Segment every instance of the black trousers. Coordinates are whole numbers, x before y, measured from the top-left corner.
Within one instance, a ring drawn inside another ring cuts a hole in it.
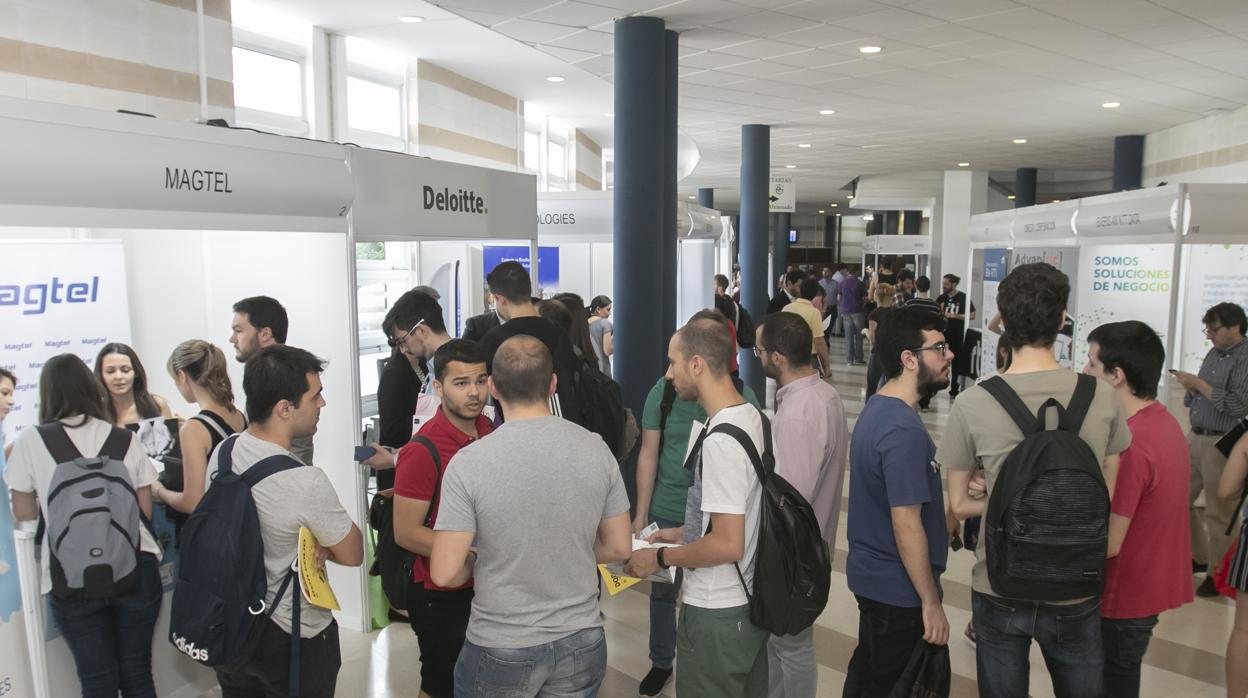
[[[292,636],[269,620],[250,663],[231,671],[216,670],[223,698],[289,698],[290,644]],[[341,666],[338,626],[335,620],[324,631],[312,638],[300,639],[300,698],[332,698],[335,693],[337,677]]]
[[[874,698],[888,696],[906,665],[915,647],[924,633],[921,607],[905,608],[892,606],[856,595],[860,613],[859,628],[859,642],[850,660],[842,698]]]

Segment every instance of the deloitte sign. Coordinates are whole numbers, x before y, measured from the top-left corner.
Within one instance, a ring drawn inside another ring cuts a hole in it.
[[[426,185],[423,188],[423,209],[428,210],[435,210],[446,212],[484,214],[488,213],[484,199],[473,192],[460,189],[455,193],[451,193],[448,188],[444,188],[442,192],[437,192],[433,187]]]

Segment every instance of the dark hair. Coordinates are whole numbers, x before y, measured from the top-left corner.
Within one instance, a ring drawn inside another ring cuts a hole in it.
[[[599,295],[590,300],[589,309],[591,313],[596,312],[601,309],[609,307],[613,305],[612,301],[607,295]]]
[[[728,277],[722,274],[717,274],[713,276],[717,286],[717,287],[725,291],[727,291],[730,286],[730,283]]]
[[[799,288],[799,297],[808,300],[812,300],[822,293],[822,288],[817,280],[812,278],[808,278],[803,280]]]
[[[940,315],[920,306],[906,306],[885,314],[879,321],[875,334],[876,344],[887,379],[894,379],[902,373],[903,367],[901,356],[905,351],[912,351],[921,347],[924,341],[923,331],[944,331],[946,326],[945,319]]]
[[[40,402],[38,419],[40,423],[47,423],[82,415],[82,425],[89,418],[111,421],[105,409],[106,399],[100,383],[80,357],[67,353],[54,356],[45,363],[40,374],[39,393]]]
[[[234,304],[233,312],[247,315],[249,323],[258,330],[268,327],[271,331],[273,338],[277,343],[282,344],[286,342],[289,324],[287,313],[284,307],[275,299],[267,296],[255,296],[243,299]]]
[[[538,305],[539,315],[552,323],[562,332],[570,338],[572,330],[572,316],[568,309],[561,301],[551,299],[542,301]]]
[[[7,379],[12,382],[16,387],[17,382],[17,378],[12,372],[7,369],[0,367],[0,379]]]
[[[1021,265],[1012,270],[1001,283],[998,290],[997,302],[1005,330],[1003,338],[1011,348],[1016,350],[1026,346],[1037,347],[1049,347],[1054,343],[1062,324],[1063,313],[1066,309],[1071,289],[1067,276],[1050,264],[1039,262]]]
[[[288,400],[297,408],[303,396],[309,389],[308,374],[322,373],[325,362],[304,349],[282,345],[275,345],[260,349],[247,360],[244,367],[243,387],[246,399],[247,418],[254,423],[263,423],[269,419],[275,406],[282,400]]]
[[[931,282],[929,278],[925,276],[919,276],[916,280],[916,287],[917,291],[925,293],[930,292]]]
[[[496,266],[487,276],[486,280],[491,293],[502,297],[513,303],[526,303],[532,298],[532,284],[528,271],[517,261],[505,261]]]
[[[441,382],[444,378],[450,363],[455,362],[470,364],[487,364],[489,358],[476,342],[463,339],[453,339],[445,343],[434,352],[433,361],[435,379]]]
[[[910,280],[915,280],[915,275],[914,271],[907,268],[904,268],[897,273],[897,280],[899,283],[903,281]]]
[[[809,324],[796,313],[778,312],[765,317],[762,326],[762,342],[766,350],[782,355],[786,358],[790,366],[797,367],[810,364],[810,358],[813,339]]]
[[[1203,323],[1208,324],[1215,321],[1225,327],[1239,326],[1241,334],[1248,333],[1248,319],[1243,308],[1239,305],[1234,303],[1224,302],[1213,306],[1207,310],[1202,319]]]
[[[129,346],[123,343],[110,343],[104,345],[96,355],[94,372],[104,392],[106,413],[110,422],[115,424],[119,418],[117,414],[103,375],[103,360],[107,355],[117,354],[126,356],[130,361],[134,376],[132,386],[136,409],[140,419],[147,419],[161,416],[161,410],[147,388],[147,378],[145,370],[135,351]]]
[[[894,268],[897,262],[896,256],[891,255],[887,255],[880,258],[880,263],[881,267],[886,267],[890,269]]]
[[[1145,323],[1133,320],[1104,324],[1094,329],[1088,334],[1087,342],[1098,344],[1097,357],[1107,373],[1120,368],[1133,395],[1142,399],[1155,399],[1165,361],[1165,351],[1162,341],[1154,330]]]
[[[806,278],[806,274],[799,269],[795,269],[785,274],[785,286],[797,283]]]
[[[446,334],[446,328],[442,310],[437,300],[427,293],[413,288],[401,295],[387,313],[382,322],[382,330],[389,338],[396,330],[408,332],[421,321],[435,333]]]
[[[731,367],[732,358],[735,353],[735,344],[725,320],[699,317],[695,314],[694,318],[678,331],[681,352],[688,358],[700,355],[706,363],[711,375],[716,376],[726,375]],[[708,311],[718,315],[718,311]]]
[[[566,292],[554,295],[553,298],[565,306],[571,318],[571,324],[567,334],[573,345],[579,347],[583,356],[592,358],[597,356],[591,337],[588,324],[589,312],[586,308],[582,297],[574,293]]]
[[[955,274],[949,273],[950,274],[945,274],[942,278],[949,281],[956,286],[960,284],[962,278]]]
[[[496,351],[491,367],[491,378],[500,399],[508,402],[528,404],[545,402],[549,396],[550,380],[553,370],[553,358],[550,351],[542,341],[529,335],[516,335],[503,342]]]

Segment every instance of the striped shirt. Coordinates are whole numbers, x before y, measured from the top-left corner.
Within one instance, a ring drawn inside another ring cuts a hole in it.
[[[1215,432],[1225,432],[1234,428],[1238,420],[1248,414],[1248,341],[1243,340],[1228,350],[1210,349],[1197,375],[1212,386],[1211,398],[1206,398],[1198,392],[1187,392],[1183,403],[1190,408],[1190,419],[1193,427]]]
[[[917,297],[917,296],[905,302],[904,305],[908,307],[913,306],[922,307],[930,310],[935,313],[941,313],[941,307],[937,304],[935,300],[929,297]]]

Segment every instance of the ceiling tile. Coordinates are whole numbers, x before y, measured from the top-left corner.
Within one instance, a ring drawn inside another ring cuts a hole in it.
[[[611,34],[590,30],[581,30],[552,41],[542,42],[558,47],[600,53],[612,51],[614,47],[614,38]]]
[[[834,2],[827,0],[804,0],[806,1],[784,6],[779,11],[796,16],[820,22],[836,22],[840,20],[872,13],[885,8],[885,6],[869,0],[838,0]]]
[[[767,37],[782,33],[811,28],[819,24],[811,20],[774,12],[764,11],[714,23],[715,27],[750,35]]]
[[[891,8],[859,16],[837,20],[833,23],[839,26],[865,32],[891,35],[897,32],[901,32],[933,26],[942,23],[942,20],[896,8]]]
[[[1018,9],[1021,5],[1011,0],[928,0],[908,6],[910,11],[950,21],[958,21],[991,14]]]
[[[680,58],[681,69],[687,68],[713,69],[741,63],[750,60],[740,56],[704,51]]]
[[[801,52],[806,47],[763,39],[757,39],[739,44],[731,45],[716,50],[721,53],[750,58],[768,58]]]
[[[491,28],[497,31],[520,41],[528,43],[545,43],[557,38],[567,35],[577,30],[553,24],[522,19],[511,19],[495,25]]]
[[[571,64],[574,64],[601,55],[596,53],[574,50],[548,45],[538,45],[537,48],[542,51],[559,59]]]
[[[578,2],[574,0],[566,0],[523,16],[527,19],[548,22],[575,28],[584,28],[604,22],[609,22],[622,14],[621,10]]]
[[[647,14],[664,18],[669,29],[683,30],[696,26],[712,24],[755,13],[758,9],[723,0],[681,0],[674,2],[669,3]]]
[[[1217,36],[1163,44],[1159,47],[1162,51],[1179,56],[1192,56],[1207,53],[1236,50],[1248,49],[1248,41],[1227,35]]]
[[[754,37],[711,27],[699,26],[681,33],[679,39],[681,44],[688,47],[705,50],[711,50],[755,40]]]

